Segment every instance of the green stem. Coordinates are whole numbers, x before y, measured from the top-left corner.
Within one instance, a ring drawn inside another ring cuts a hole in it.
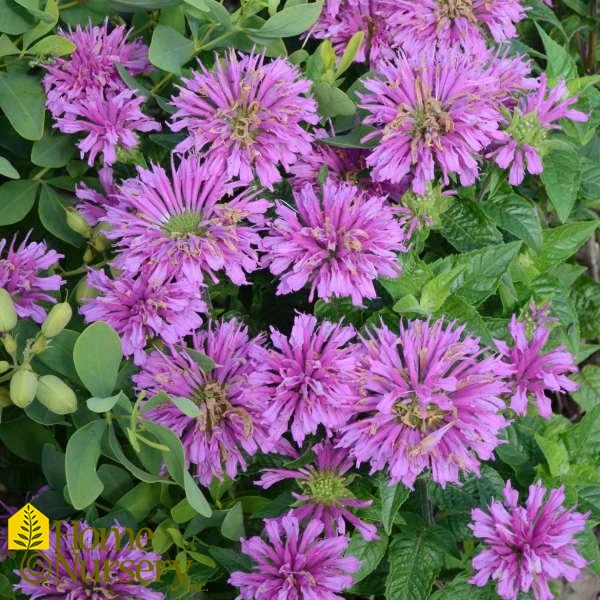
[[[433,525],[435,521],[433,511],[433,507],[431,503],[428,498],[427,483],[424,478],[419,478],[416,482],[417,490],[418,488],[419,493],[422,515],[428,526]]]
[[[51,169],[51,167],[47,167],[45,168],[44,168],[33,177],[33,180],[36,181],[42,181],[42,177]]]

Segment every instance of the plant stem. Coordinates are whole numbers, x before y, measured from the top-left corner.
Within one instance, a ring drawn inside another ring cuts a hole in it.
[[[428,497],[427,482],[422,478],[417,478],[416,484],[419,494],[421,506],[422,515],[428,526],[433,525],[435,521],[433,511],[433,507]]]
[[[586,72],[591,75],[596,72],[596,48],[598,41],[598,30],[597,26],[593,26],[588,37],[588,44],[586,62]],[[595,21],[598,14],[598,0],[592,0],[590,8],[590,17]]]

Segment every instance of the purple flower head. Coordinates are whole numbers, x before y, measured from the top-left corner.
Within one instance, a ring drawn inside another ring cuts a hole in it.
[[[37,558],[38,564],[29,570],[28,579],[23,578],[18,568],[13,572],[22,578],[13,588],[34,600],[104,600],[138,598],[145,600],[164,600],[164,594],[149,588],[145,584],[157,578],[155,562],[160,560],[161,556],[153,551],[139,548],[136,536],[136,543],[130,543],[124,535],[127,530],[117,523],[107,530],[107,535],[100,548],[101,541],[95,540],[90,525],[83,521],[79,521],[77,526],[84,543],[74,547],[73,534],[77,535],[72,524],[62,521],[60,540],[53,528],[50,532],[50,546],[48,550],[36,551],[45,559]],[[150,564],[153,571],[147,569],[141,570],[139,580],[130,565],[139,565],[143,561]],[[58,565],[58,570],[48,577],[48,568]]]
[[[578,385],[567,377],[568,373],[578,372],[573,356],[563,345],[545,353],[541,352],[550,337],[550,330],[546,325],[557,320],[548,316],[550,305],[537,310],[533,302],[530,308],[531,314],[525,322],[519,321],[516,315],[512,316],[508,329],[513,341],[512,347],[502,341],[496,341],[496,345],[505,362],[513,369],[509,379],[512,394],[510,406],[517,414],[526,415],[529,397],[534,397],[540,415],[548,419],[552,416],[551,399],[545,394],[546,390],[557,392],[571,392],[576,390]]]
[[[406,252],[407,235],[401,223],[396,219],[394,210],[383,197],[367,195],[354,186],[327,180],[319,193],[309,184],[294,192],[296,211],[281,202],[277,202],[277,219],[273,222],[269,235],[262,241],[265,250],[264,265],[269,267],[272,274],[281,277],[276,294],[287,294],[301,289],[310,281],[310,301],[316,296],[326,300],[332,297],[351,297],[354,304],[360,306],[364,298],[376,298],[373,282],[379,276],[396,277],[400,270],[396,257],[396,252]]]
[[[101,153],[105,165],[110,165],[116,162],[118,149],[129,150],[136,148],[140,144],[136,131],[146,132],[161,129],[160,124],[143,114],[139,106],[146,100],[142,97],[136,98],[132,90],[126,89],[115,95],[105,95],[102,91],[90,92],[84,102],[65,105],[66,113],[63,117],[56,119],[55,127],[61,131],[70,134],[82,132],[88,135],[78,143],[81,159],[88,153],[88,165],[93,166],[96,156]]]
[[[269,452],[275,448],[275,439],[264,422],[263,415],[269,398],[261,387],[248,382],[256,367],[251,357],[262,342],[260,337],[249,339],[247,327],[235,320],[210,325],[208,330],[194,334],[192,349],[209,357],[216,365],[212,372],[204,372],[189,353],[173,348],[168,353],[153,351],[140,372],[134,379],[137,386],[155,395],[161,392],[193,400],[202,414],[195,418],[185,415],[173,403],[164,403],[144,413],[146,418],[170,428],[182,439],[188,461],[195,466],[198,480],[207,487],[213,478],[223,479],[226,475],[233,479],[239,471],[248,468],[244,454],[253,455],[259,450]]]
[[[474,557],[473,566],[477,573],[469,582],[482,588],[491,579],[498,582],[497,593],[504,600],[517,600],[520,591],[527,592],[532,591],[535,600],[550,600],[554,597],[548,586],[548,581],[562,577],[571,582],[577,579],[586,562],[577,552],[574,535],[584,530],[589,513],[583,514],[562,507],[565,499],[564,486],[551,490],[547,499],[545,487],[539,482],[529,487],[529,495],[524,506],[518,506],[518,492],[513,489],[509,479],[503,491],[504,501],[492,500],[487,513],[477,508],[472,511],[472,523],[470,527],[476,537],[483,540],[487,548]]]
[[[366,355],[360,380],[364,398],[353,406],[357,418],[344,427],[338,446],[349,449],[358,463],[369,462],[373,473],[388,467],[392,483],[401,482],[412,489],[416,476],[430,467],[433,480],[444,486],[448,482],[459,483],[459,472],[473,472],[479,475],[479,460],[491,460],[495,448],[502,442],[497,435],[508,423],[500,413],[506,405],[500,396],[507,389],[501,378],[510,370],[495,356],[485,357],[477,339],[462,335],[465,327],[458,327],[453,323],[446,326],[439,320],[435,322],[409,321],[406,325],[401,322],[399,336],[383,325],[363,340]]]
[[[287,169],[297,160],[298,155],[309,154],[312,135],[303,129],[302,122],[317,124],[316,102],[304,95],[310,90],[311,82],[300,78],[300,71],[284,58],[278,58],[266,64],[264,54],[237,55],[232,49],[223,61],[216,57],[216,71],[210,71],[200,63],[200,71],[193,71],[189,79],[183,78],[183,86],[178,86],[180,91],[172,100],[177,109],[170,126],[173,131],[187,130],[188,135],[175,149],[178,153],[193,150],[208,157],[221,159],[226,170],[226,179],[239,178],[241,183],[248,183],[257,176],[261,184],[270,189],[282,179],[276,165],[281,164]]]
[[[237,185],[224,183],[222,163],[209,160],[201,162],[194,155],[181,160],[178,167],[172,164],[170,177],[161,166],[152,165],[150,170],[138,166],[138,178],[125,180],[115,195],[119,205],[107,207],[106,221],[113,226],[105,235],[116,241],[122,252],[116,260],[117,267],[133,274],[144,266],[195,286],[202,283],[206,274],[217,282],[216,271],[223,270],[236,285],[247,284],[245,274],[256,270],[258,262],[257,249],[260,244],[259,229],[264,223],[263,215],[271,205],[267,200],[255,199],[257,193],[250,190],[228,198]]]
[[[589,115],[568,107],[577,102],[577,97],[564,98],[567,88],[562,80],[548,93],[546,74],[541,74],[539,88],[523,98],[515,110],[498,143],[498,147],[489,154],[501,168],[509,168],[509,183],[516,186],[524,180],[525,171],[535,175],[543,172],[542,156],[545,152],[546,140],[549,132],[554,129],[560,129],[560,125],[555,122],[562,118],[566,118],[581,122],[587,121]]]
[[[83,106],[87,103],[89,95],[98,92],[105,92],[109,95],[114,95],[127,88],[118,72],[116,64],[120,64],[130,75],[138,75],[150,69],[147,46],[140,41],[126,42],[127,32],[124,25],[116,27],[109,32],[108,19],[100,26],[88,26],[83,29],[78,25],[75,31],[60,31],[61,35],[75,44],[76,50],[67,58],[55,58],[51,64],[45,66],[47,73],[42,80],[47,96],[46,105],[55,119],[65,114],[71,105]]]
[[[80,201],[77,205],[77,209],[87,221],[90,227],[94,227],[100,222],[106,219],[106,207],[118,205],[116,194],[117,188],[115,184],[113,169],[109,166],[104,166],[98,170],[99,181],[104,191],[104,195],[82,183],[78,184],[75,189],[75,195]]]
[[[237,600],[343,600],[342,596],[336,593],[353,586],[352,574],[360,568],[360,562],[353,556],[343,556],[349,542],[349,538],[342,536],[320,537],[325,527],[319,520],[312,520],[302,532],[297,517],[288,515],[277,520],[273,519],[265,521],[265,530],[268,542],[257,536],[241,540],[242,552],[252,558],[256,564],[252,573],[248,573],[237,571],[231,574],[228,583],[241,589]]]
[[[315,456],[315,464],[306,465],[295,470],[285,469],[265,469],[261,478],[256,484],[266,489],[285,479],[295,479],[302,491],[301,495],[293,491],[292,495],[298,500],[297,505],[290,513],[304,523],[317,519],[324,522],[326,535],[331,538],[338,534],[346,534],[346,522],[356,527],[366,541],[378,539],[377,528],[373,525],[366,523],[352,513],[350,508],[362,508],[372,505],[372,500],[364,501],[356,499],[348,487],[354,477],[346,474],[352,467],[353,461],[346,451],[334,448],[334,441],[326,440],[313,446],[312,450]]]
[[[174,344],[202,325],[202,319],[198,313],[207,313],[207,306],[201,298],[201,290],[184,282],[175,282],[150,276],[145,270],[136,276],[124,275],[111,279],[101,270],[91,270],[87,277],[87,284],[99,291],[100,295],[87,301],[80,309],[87,322],[104,321],[111,325],[120,336],[124,355],[133,357],[136,364],[143,364],[147,357],[143,350],[155,336],[167,344]]]
[[[396,40],[404,50],[415,55],[436,45],[440,48],[458,48],[463,51],[475,53],[486,49],[486,28],[496,42],[503,42],[518,35],[514,24],[524,19],[526,10],[518,0],[421,0],[417,2],[409,0],[398,0],[391,21],[397,34]]]
[[[41,301],[55,303],[56,299],[45,292],[59,290],[64,281],[59,275],[42,276],[40,273],[47,270],[64,256],[53,250],[48,250],[45,242],[28,242],[31,230],[16,248],[16,234],[13,238],[6,252],[4,252],[7,243],[7,239],[0,240],[0,286],[6,290],[13,301],[17,315],[22,318],[29,317],[38,323],[42,323],[46,316],[46,311],[37,303]]]
[[[424,195],[427,183],[436,179],[436,169],[441,170],[443,184],[448,185],[450,173],[459,174],[461,185],[472,185],[478,176],[477,158],[498,134],[497,129],[501,117],[495,102],[497,79],[483,72],[475,59],[449,51],[435,53],[427,52],[413,58],[399,55],[393,62],[385,62],[380,67],[382,78],[368,79],[364,83],[367,93],[359,95],[361,107],[369,112],[364,123],[374,125],[379,129],[363,137],[364,141],[380,136],[379,144],[367,158],[367,165],[373,167],[372,175],[375,180],[399,183],[408,175],[413,175],[412,186],[416,193]]]
[[[289,339],[275,329],[271,327],[271,340],[274,348],[269,350],[257,346],[254,351],[256,373],[249,380],[266,386],[265,394],[273,399],[263,415],[276,438],[287,432],[290,419],[292,439],[300,446],[307,435],[314,434],[321,423],[329,430],[334,430],[345,424],[347,417],[346,408],[358,399],[357,391],[349,381],[357,365],[358,357],[355,344],[346,345],[355,335],[354,328],[325,321],[318,325],[316,317],[299,313],[295,318]]]
[[[376,67],[382,58],[390,58],[393,54],[393,49],[398,46],[397,36],[398,32],[395,28],[390,28],[390,18],[393,13],[395,5],[394,0],[327,0],[320,18],[311,30],[309,34],[317,39],[330,39],[337,54],[341,57],[350,39],[358,32],[363,32],[364,36],[355,58],[356,62],[366,62]]]

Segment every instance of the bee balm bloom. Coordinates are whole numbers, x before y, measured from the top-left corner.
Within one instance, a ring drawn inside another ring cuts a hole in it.
[[[287,169],[297,160],[298,155],[310,153],[313,136],[302,127],[303,123],[317,124],[316,102],[304,95],[310,90],[311,82],[300,78],[300,71],[284,58],[278,58],[266,64],[262,54],[238,55],[232,50],[222,62],[217,56],[215,71],[210,71],[203,65],[179,86],[179,94],[171,100],[177,109],[170,126],[173,131],[187,130],[188,135],[176,148],[177,153],[193,150],[210,158],[218,158],[223,161],[227,179],[238,178],[243,183],[248,183],[257,176],[261,184],[270,189],[282,179],[276,165],[280,164]]]
[[[497,582],[497,594],[504,600],[517,600],[520,591],[527,592],[532,591],[535,600],[552,600],[554,596],[548,586],[548,581],[562,577],[571,582],[577,579],[586,562],[577,551],[574,535],[584,530],[588,514],[583,514],[564,508],[564,488],[552,489],[545,500],[546,490],[540,481],[529,487],[529,495],[524,506],[518,506],[518,493],[508,480],[503,492],[504,502],[492,500],[487,513],[478,508],[472,511],[473,524],[469,525],[476,537],[484,541],[486,548],[473,558],[473,566],[477,573],[469,582],[482,588],[491,579]]]
[[[401,325],[397,335],[383,325],[364,339],[365,359],[360,379],[364,397],[353,405],[356,418],[343,428],[338,447],[348,448],[358,463],[369,462],[372,473],[388,468],[392,483],[401,482],[412,489],[417,476],[426,469],[431,469],[432,479],[443,486],[449,482],[458,483],[461,471],[479,473],[479,461],[492,459],[495,448],[502,442],[497,435],[508,423],[501,414],[506,404],[500,396],[507,390],[500,376],[511,371],[495,356],[484,356],[477,339],[462,335],[464,328],[452,324],[445,326],[441,320],[436,322],[412,321]]]

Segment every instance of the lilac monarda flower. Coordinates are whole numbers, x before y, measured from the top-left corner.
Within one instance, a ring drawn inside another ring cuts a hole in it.
[[[358,360],[356,344],[348,344],[356,334],[353,328],[325,321],[319,324],[313,315],[297,314],[289,338],[271,327],[271,340],[274,348],[268,350],[262,347],[255,347],[253,354],[256,372],[251,377],[249,381],[264,385],[266,393],[272,400],[264,415],[275,437],[285,434],[291,419],[290,431],[295,442],[300,445],[308,435],[316,433],[318,426],[322,425],[328,430],[334,430],[346,423],[348,407],[358,400],[357,391],[351,382]]]
[[[315,296],[325,300],[335,297],[351,297],[354,304],[360,306],[364,298],[375,298],[376,294],[373,282],[378,276],[396,277],[400,271],[396,253],[406,251],[407,234],[385,197],[368,195],[354,186],[328,180],[323,184],[321,193],[308,184],[294,192],[296,210],[281,202],[276,205],[276,218],[263,242],[265,253],[263,264],[269,267],[272,274],[281,277],[276,294],[287,294],[301,289],[310,282],[310,302]]]
[[[432,479],[444,486],[448,483],[458,483],[461,471],[479,473],[479,461],[492,459],[495,448],[500,444],[499,432],[509,424],[502,415],[505,403],[501,396],[507,390],[502,378],[511,371],[497,356],[485,356],[477,338],[463,335],[464,327],[458,327],[453,323],[446,325],[440,320],[433,323],[418,320],[400,324],[400,334],[393,333],[383,324],[362,340],[366,353],[360,380],[363,398],[352,406],[356,418],[343,428],[338,446],[349,450],[359,463],[370,463],[371,473],[388,468],[392,484],[400,482],[412,489],[417,476],[427,468],[431,469]]]
[[[350,539],[344,536],[322,537],[324,525],[320,520],[312,520],[302,532],[297,517],[287,515],[278,520],[272,519],[265,521],[265,530],[268,542],[257,536],[241,540],[242,552],[252,558],[256,564],[252,573],[237,571],[231,574],[228,583],[241,589],[236,600],[343,600],[343,596],[337,594],[353,585],[352,574],[360,568],[360,562],[353,556],[343,556]]]
[[[78,142],[81,158],[88,154],[88,165],[93,166],[96,156],[101,153],[105,165],[110,165],[117,161],[117,150],[132,150],[140,144],[137,132],[147,132],[161,129],[160,124],[147,116],[139,109],[146,99],[142,97],[137,98],[132,90],[126,89],[115,95],[106,95],[101,91],[89,93],[84,102],[66,105],[66,115],[57,119],[54,127],[65,133],[87,133],[87,136]]]
[[[258,265],[257,249],[260,245],[259,229],[264,225],[264,214],[271,205],[269,201],[256,198],[256,192],[249,190],[230,196],[237,185],[224,183],[222,162],[211,160],[201,162],[193,155],[180,161],[178,168],[173,162],[170,177],[162,167],[153,164],[149,170],[138,166],[138,178],[126,180],[114,195],[120,204],[107,207],[106,222],[113,226],[105,235],[117,242],[117,247],[123,250],[115,263],[117,267],[131,273],[137,272],[142,266],[196,286],[202,283],[206,274],[217,283],[216,271],[223,270],[236,285],[247,284],[245,274],[254,271]]]
[[[350,39],[358,32],[363,32],[364,36],[355,58],[359,62],[367,62],[372,66],[376,67],[382,58],[392,58],[394,49],[398,46],[397,36],[398,31],[390,26],[390,18],[394,12],[395,0],[327,0],[326,4],[318,21],[310,31],[311,36],[320,39],[327,39],[331,41],[337,54],[341,57]]]
[[[192,350],[208,356],[216,365],[211,372],[204,372],[193,357],[183,349],[172,348],[169,352],[153,351],[139,374],[133,377],[138,387],[154,395],[163,392],[175,397],[183,397],[193,401],[202,413],[197,417],[187,416],[173,403],[163,403],[149,410],[143,417],[170,428],[181,438],[185,450],[186,460],[195,467],[197,479],[207,487],[213,478],[224,479],[227,475],[233,480],[240,470],[246,470],[247,462],[244,453],[251,456],[259,451],[268,452],[275,448],[275,440],[262,417],[269,399],[260,385],[256,386],[248,380],[257,368],[251,356],[262,341],[260,337],[249,339],[247,327],[235,320],[212,324],[208,330],[194,333]]]
[[[53,250],[48,250],[45,242],[28,242],[30,231],[17,247],[15,235],[5,253],[7,239],[0,240],[0,288],[4,288],[12,298],[17,316],[24,318],[29,317],[38,323],[42,323],[46,317],[46,311],[37,303],[42,302],[55,303],[57,299],[45,292],[59,290],[64,281],[59,275],[41,275],[50,268],[64,256]]]
[[[486,48],[485,28],[496,42],[503,42],[517,36],[515,24],[525,18],[526,10],[519,0],[423,0],[416,2],[409,0],[400,0],[395,3],[395,9],[390,20],[397,34],[396,40],[405,51],[415,55],[436,45],[440,48],[459,48],[464,51],[476,53]]]
[[[179,94],[171,100],[177,109],[170,126],[173,131],[187,130],[188,136],[174,148],[178,152],[195,151],[207,157],[222,159],[227,179],[239,178],[242,183],[248,183],[257,176],[261,184],[269,189],[282,178],[276,166],[282,164],[287,170],[297,159],[298,155],[309,153],[313,136],[302,127],[303,123],[317,124],[316,102],[304,95],[310,90],[311,81],[300,78],[300,70],[282,57],[265,64],[265,54],[238,55],[232,49],[223,61],[216,57],[216,71],[210,71],[203,65],[179,86]]]
[[[55,600],[59,599],[78,600],[98,600],[139,598],[145,600],[163,600],[166,596],[161,592],[151,589],[146,585],[157,578],[158,570],[156,564],[162,557],[150,549],[139,548],[138,544],[145,547],[145,537],[135,536],[135,544],[130,543],[125,536],[126,529],[117,523],[107,529],[106,538],[102,541],[95,539],[90,525],[84,521],[78,521],[77,532],[72,524],[62,521],[59,537],[54,529],[50,530],[50,546],[48,550],[35,551],[41,556],[28,572],[27,580],[18,568],[13,572],[22,579],[13,588],[34,600]],[[137,572],[140,576],[138,580],[135,567],[145,562],[149,567]],[[82,542],[75,547],[73,535],[81,534]],[[48,577],[50,565],[58,569]],[[133,537],[133,533],[129,529],[128,534]]]
[[[128,42],[126,38],[128,33],[124,26],[115,27],[109,32],[108,19],[100,26],[88,26],[83,29],[78,25],[75,31],[60,31],[61,35],[75,44],[76,48],[67,58],[54,58],[51,64],[43,65],[47,72],[42,81],[46,92],[46,106],[55,119],[68,112],[71,105],[85,106],[90,93],[104,92],[114,96],[127,88],[117,69],[118,63],[131,75],[137,75],[149,70],[151,66],[148,60],[148,47],[139,40]]]
[[[537,176],[543,171],[542,156],[545,150],[547,136],[550,131],[560,129],[560,125],[555,122],[560,119],[565,118],[581,122],[586,122],[589,116],[582,112],[568,107],[577,102],[577,97],[564,98],[568,88],[562,80],[547,93],[547,77],[543,73],[540,77],[540,84],[537,90],[524,97],[514,111],[511,120],[501,134],[497,148],[489,154],[501,168],[509,168],[509,183],[516,186],[523,181],[526,171]]]
[[[120,337],[124,356],[133,356],[135,364],[142,364],[146,359],[144,349],[155,336],[167,344],[175,344],[202,325],[200,314],[207,312],[207,306],[201,298],[201,289],[182,282],[175,282],[150,276],[145,270],[137,276],[123,274],[111,280],[102,270],[90,270],[87,277],[87,285],[101,292],[97,297],[89,299],[80,309],[87,322],[104,321],[113,327]]]
[[[589,513],[583,514],[564,508],[565,495],[563,486],[551,490],[546,500],[546,488],[539,482],[529,487],[529,495],[524,506],[518,506],[518,493],[508,480],[503,491],[504,501],[492,500],[487,513],[478,508],[472,511],[473,524],[468,525],[476,537],[483,540],[487,548],[474,557],[473,566],[477,573],[469,582],[482,588],[491,579],[497,582],[497,593],[504,600],[517,600],[519,593],[532,591],[535,600],[552,600],[554,596],[548,587],[548,581],[562,577],[571,582],[577,579],[586,562],[577,551],[574,535],[584,530]]]
[[[512,316],[508,329],[513,341],[512,347],[502,341],[496,341],[496,345],[505,362],[512,368],[512,373],[508,379],[512,396],[510,402],[510,408],[520,415],[526,415],[530,396],[534,397],[539,414],[549,420],[552,416],[551,399],[545,394],[546,390],[557,392],[572,392],[578,388],[578,384],[567,377],[568,373],[578,372],[578,368],[574,363],[574,357],[563,345],[545,353],[542,351],[550,336],[550,329],[547,325],[558,319],[548,317],[549,305],[537,310],[532,303],[531,314],[527,322],[518,321],[516,314]]]
[[[77,209],[92,228],[100,222],[106,219],[106,210],[108,206],[116,206],[119,202],[116,197],[117,190],[114,179],[113,167],[105,166],[98,170],[98,178],[104,193],[102,194],[83,183],[78,184],[75,189],[75,195],[80,202],[77,205]]]
[[[369,112],[364,122],[379,128],[364,137],[363,141],[380,138],[379,143],[367,159],[367,165],[373,167],[372,175],[375,180],[399,183],[408,175],[412,175],[412,189],[419,194],[424,194],[428,183],[436,178],[436,167],[441,171],[443,184],[448,185],[450,173],[458,174],[462,185],[473,185],[478,175],[477,159],[498,134],[497,130],[501,116],[494,101],[496,78],[487,76],[470,57],[448,51],[435,53],[427,52],[413,58],[400,55],[392,62],[386,62],[380,66],[381,78],[366,79],[364,83],[367,93],[358,95],[361,101],[360,107]]]
[[[260,479],[256,484],[266,489],[285,479],[294,479],[301,489],[302,493],[291,492],[297,500],[298,506],[288,513],[306,524],[316,519],[324,522],[326,535],[331,538],[338,534],[346,534],[346,521],[355,527],[367,542],[378,538],[377,529],[374,525],[366,523],[352,513],[350,509],[363,508],[372,505],[372,500],[365,501],[357,499],[347,487],[354,477],[346,474],[352,467],[354,462],[346,450],[336,449],[332,440],[325,440],[311,447],[315,457],[314,464],[309,464],[294,470],[288,469],[265,469]]]

